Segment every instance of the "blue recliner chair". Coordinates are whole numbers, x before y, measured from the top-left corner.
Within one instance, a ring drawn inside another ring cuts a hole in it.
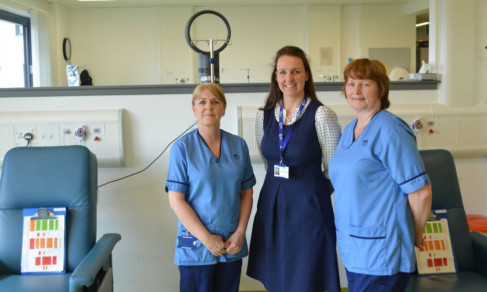
[[[454,162],[452,155],[447,150],[422,150],[420,153],[427,171],[432,181],[433,199],[432,209],[447,209],[449,226],[454,250],[459,269],[458,273],[452,274],[425,276],[413,276],[408,286],[407,292],[443,292],[452,291],[459,292],[466,291],[470,292],[483,291],[487,291],[487,237],[479,233],[469,231],[466,215],[463,205],[462,199]]]
[[[96,156],[83,146],[63,146],[59,147],[22,147],[11,149],[4,158],[0,184],[0,291],[24,292],[95,291],[100,287],[107,287],[110,292],[113,286],[113,280],[111,266],[111,252],[115,245],[122,237],[118,234],[105,234],[96,242],[97,175],[97,165]],[[21,275],[22,221],[24,208],[56,207],[67,207],[66,226],[66,273],[50,275]]]

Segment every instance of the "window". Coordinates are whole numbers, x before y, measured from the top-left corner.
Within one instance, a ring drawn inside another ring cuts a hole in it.
[[[0,10],[0,88],[11,87],[32,87],[32,66],[31,47],[30,24],[30,19],[26,17],[20,16],[6,11]]]

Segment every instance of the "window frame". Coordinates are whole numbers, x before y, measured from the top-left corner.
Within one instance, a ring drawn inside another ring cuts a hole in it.
[[[22,26],[23,33],[24,51],[24,87],[33,87],[32,59],[31,33],[30,18],[15,14],[4,10],[0,10],[0,20],[3,20],[17,24]]]

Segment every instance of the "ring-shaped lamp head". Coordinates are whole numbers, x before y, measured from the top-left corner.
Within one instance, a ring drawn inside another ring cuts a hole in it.
[[[198,53],[198,72],[199,82],[214,82],[219,83],[219,54],[228,44],[230,40],[231,36],[231,30],[228,22],[225,17],[221,14],[215,11],[211,10],[204,10],[195,14],[191,17],[186,25],[185,30],[185,37],[187,42],[191,49],[192,49]],[[218,16],[224,23],[226,27],[227,31],[227,36],[223,43],[221,47],[215,50],[213,48],[212,39],[209,40],[210,51],[204,51],[196,46],[191,38],[190,33],[191,25],[195,19],[204,14],[212,14]]]

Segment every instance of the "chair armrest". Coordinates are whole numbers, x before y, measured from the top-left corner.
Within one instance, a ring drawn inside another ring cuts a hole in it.
[[[471,232],[472,245],[473,245],[476,263],[476,269],[477,271],[485,276],[487,276],[487,237],[477,232]]]
[[[69,280],[69,291],[74,292],[79,292],[83,291],[83,287],[90,286],[93,284],[99,271],[111,258],[111,254],[114,247],[121,238],[120,234],[104,234],[76,268],[73,272]]]

